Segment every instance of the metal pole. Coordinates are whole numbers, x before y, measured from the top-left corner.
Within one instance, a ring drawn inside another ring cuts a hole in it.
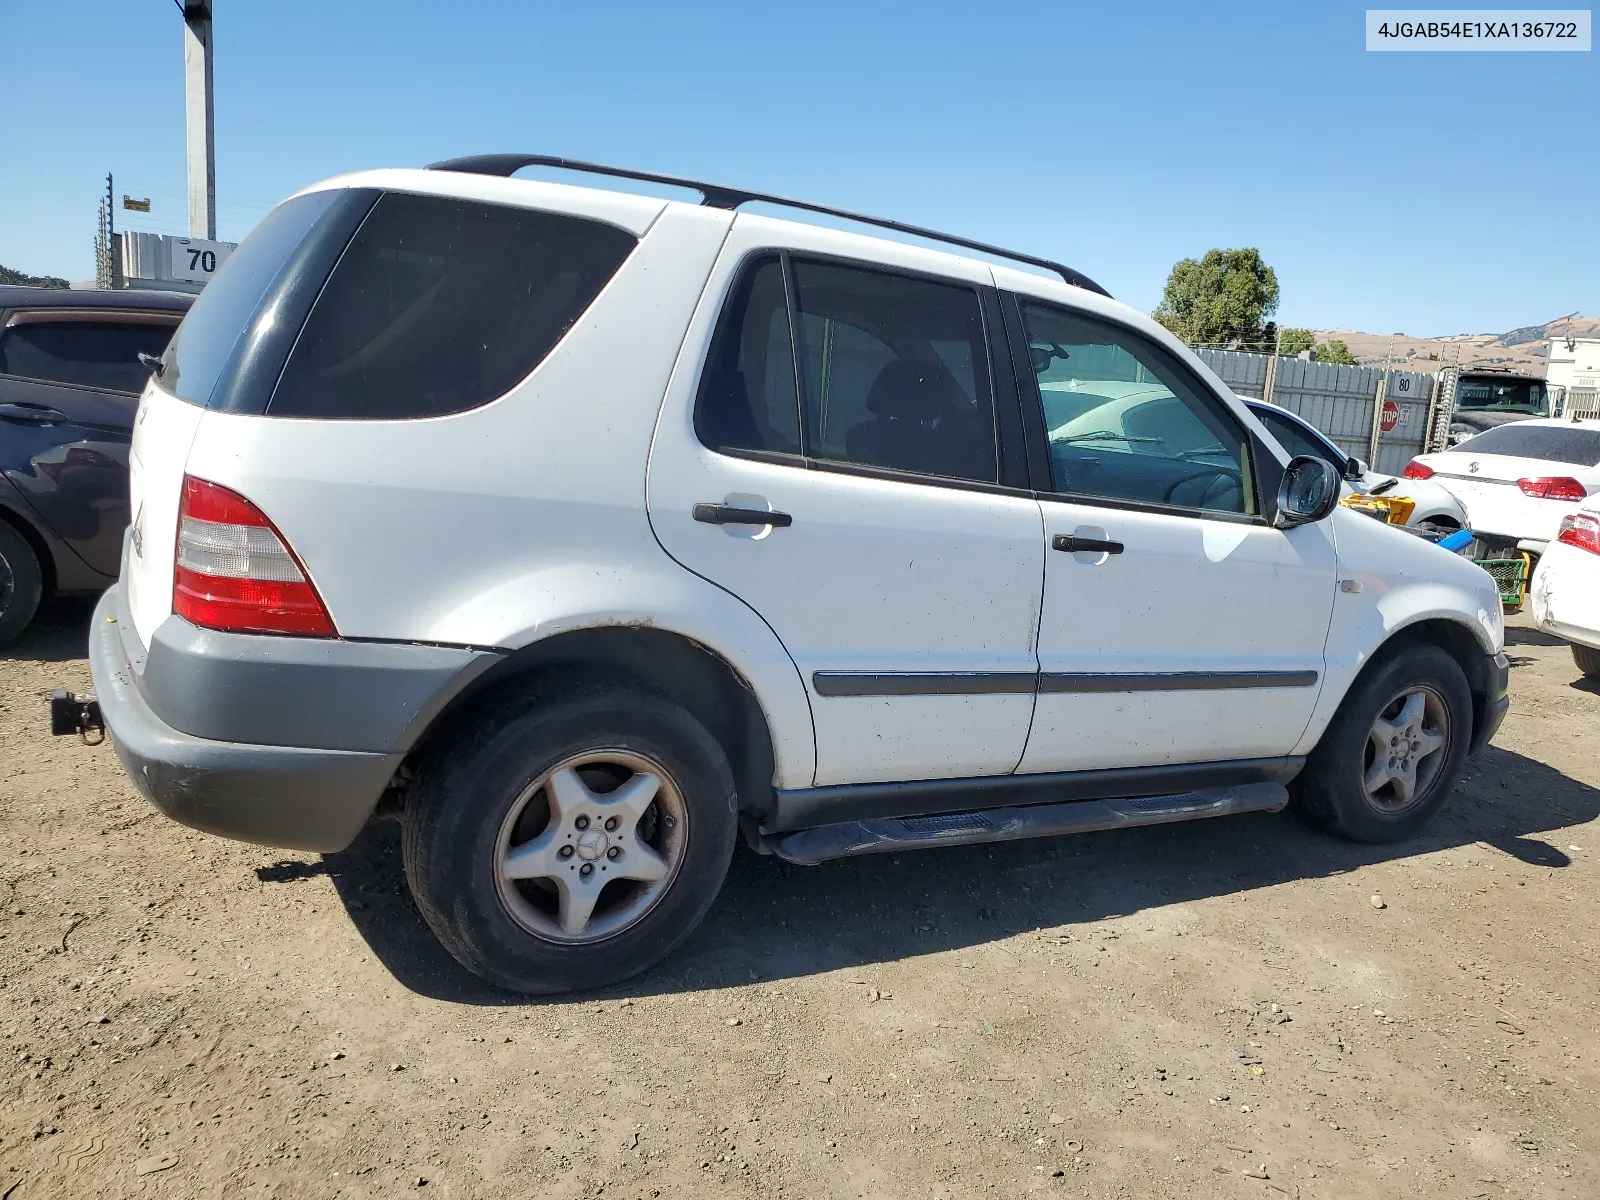
[[[1281,352],[1282,330],[1281,326],[1277,329],[1274,345],[1266,369],[1262,400],[1271,404],[1275,385],[1279,356]]]
[[[1369,446],[1369,466],[1376,470],[1378,457],[1382,415],[1386,399],[1387,388],[1393,355],[1394,335],[1390,336],[1385,366],[1375,391]]]
[[[213,76],[212,55],[212,18],[213,0],[183,0],[187,160],[189,215],[189,233],[192,238],[216,239]]]
[[[112,173],[107,174],[106,212],[106,243],[108,288],[118,288],[122,286],[122,275],[120,258],[114,225],[114,181]]]

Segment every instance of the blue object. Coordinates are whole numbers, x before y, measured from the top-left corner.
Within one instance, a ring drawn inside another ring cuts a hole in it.
[[[1442,539],[1437,543],[1440,547],[1452,551],[1459,551],[1470,545],[1473,540],[1473,535],[1470,530],[1462,529],[1454,532]]]

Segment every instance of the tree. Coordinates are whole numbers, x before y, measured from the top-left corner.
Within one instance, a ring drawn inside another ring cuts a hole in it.
[[[1315,349],[1315,361],[1345,365],[1356,365],[1356,361],[1344,340],[1334,339],[1324,343],[1318,343]]]
[[[1211,249],[1200,259],[1186,258],[1173,266],[1154,318],[1179,337],[1192,344],[1247,345],[1254,350],[1267,340],[1264,321],[1276,311],[1280,291],[1275,273],[1262,259],[1257,248]]]
[[[1286,328],[1282,330],[1278,351],[1282,355],[1292,357],[1304,351],[1313,349],[1316,345],[1315,335],[1311,330],[1299,328]]]
[[[1346,365],[1356,365],[1355,360],[1345,341],[1337,339],[1319,343],[1311,330],[1298,328],[1285,328],[1282,332],[1278,353],[1284,356],[1294,356],[1306,351],[1312,351],[1315,361]]]
[[[55,288],[68,288],[68,280],[56,277],[42,277],[29,275],[23,272],[0,266],[0,284],[13,285],[22,285]]]

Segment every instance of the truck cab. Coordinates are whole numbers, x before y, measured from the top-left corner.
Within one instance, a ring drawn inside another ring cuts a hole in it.
[[[1453,445],[1488,429],[1511,422],[1550,415],[1550,390],[1545,380],[1537,376],[1492,368],[1464,368],[1457,378],[1449,431],[1449,444]]]

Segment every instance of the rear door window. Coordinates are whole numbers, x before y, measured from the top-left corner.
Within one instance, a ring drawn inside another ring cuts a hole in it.
[[[74,387],[139,394],[149,377],[149,371],[137,358],[141,352],[158,357],[164,352],[176,326],[171,321],[105,320],[88,318],[18,323],[0,331],[0,374]]]
[[[984,323],[978,293],[969,287],[843,265],[793,259],[807,452],[816,459],[893,469],[931,476],[990,483],[997,481],[996,425]]]
[[[1454,453],[1489,454],[1539,459],[1571,465],[1592,466],[1600,465],[1600,428],[1587,428],[1575,426],[1530,426],[1520,423],[1512,423],[1488,430],[1456,446]]]
[[[732,293],[713,342],[696,405],[696,429],[702,443],[720,451],[800,456],[819,468],[839,464],[992,484],[998,475],[995,407],[986,330],[979,294],[972,287],[839,263],[788,258],[789,284],[796,305],[788,306],[783,260],[776,256],[749,263]]]
[[[419,418],[466,411],[499,397],[531,372],[578,320],[638,243],[632,235],[611,225],[572,216],[442,197],[389,193],[381,196],[339,259],[310,312],[267,408],[270,415],[346,419]]]

